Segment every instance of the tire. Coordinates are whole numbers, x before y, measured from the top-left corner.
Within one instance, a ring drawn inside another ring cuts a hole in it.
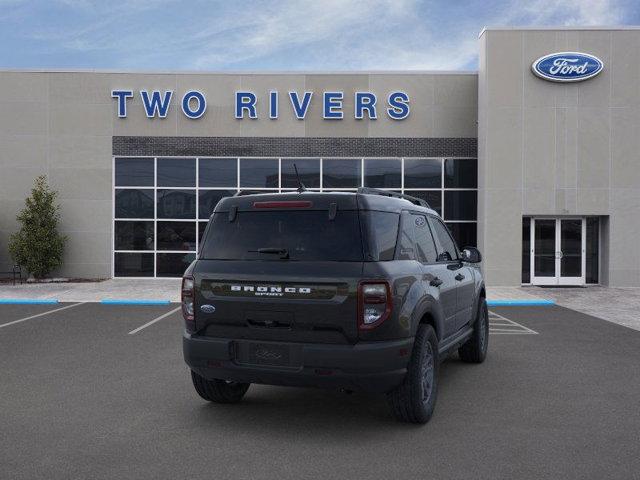
[[[486,358],[488,347],[489,333],[488,310],[485,297],[480,299],[477,315],[473,329],[473,333],[469,340],[457,350],[462,361],[469,363],[482,363]]]
[[[439,362],[438,357],[438,339],[432,326],[423,324],[418,328],[406,376],[402,384],[387,394],[387,398],[393,414],[398,420],[403,422],[424,424],[429,421],[434,411],[437,395]]]
[[[198,395],[205,400],[217,403],[222,403],[226,404],[237,403],[241,400],[247,391],[250,385],[249,383],[230,382],[218,379],[208,380],[191,370],[191,376],[193,384]]]

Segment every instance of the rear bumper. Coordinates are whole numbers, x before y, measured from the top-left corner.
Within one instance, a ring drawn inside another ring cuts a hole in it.
[[[183,338],[183,349],[185,361],[192,370],[209,380],[214,378],[242,382],[275,385],[339,388],[372,392],[386,392],[398,386],[404,380],[413,342],[413,338],[381,342],[363,342],[353,345],[336,345],[265,342],[194,336],[185,332]],[[238,361],[240,351],[246,351],[247,345],[259,343],[267,348],[271,345],[284,347],[291,351],[291,360],[288,366],[276,366],[252,364]]]

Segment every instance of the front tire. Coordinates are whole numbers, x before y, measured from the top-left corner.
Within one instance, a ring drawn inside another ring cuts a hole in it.
[[[397,419],[404,422],[424,424],[429,421],[434,411],[437,395],[439,361],[438,360],[438,339],[432,326],[424,324],[419,327],[415,340],[406,376],[402,384],[387,394],[387,398],[394,415]]]
[[[481,298],[479,304],[476,321],[474,322],[473,333],[469,340],[457,350],[462,361],[469,363],[482,363],[485,359],[487,354],[489,334],[488,310],[485,298]]]
[[[224,380],[216,379],[208,380],[191,370],[191,376],[194,387],[199,396],[205,400],[217,403],[225,403],[223,404],[237,403],[241,400],[247,391],[250,385],[249,383],[230,382]]]

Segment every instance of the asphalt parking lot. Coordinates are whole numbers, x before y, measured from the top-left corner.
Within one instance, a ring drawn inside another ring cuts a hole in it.
[[[489,358],[483,365],[466,365],[454,357],[441,365],[441,386],[435,415],[427,426],[404,425],[393,421],[383,397],[318,390],[252,386],[242,404],[230,406],[210,405],[195,395],[181,353],[181,318],[176,306],[118,306],[88,303],[51,305],[0,305],[0,477],[10,479],[76,479],[347,478],[602,479],[637,479],[640,466],[640,332],[559,307],[514,307],[492,308]]]

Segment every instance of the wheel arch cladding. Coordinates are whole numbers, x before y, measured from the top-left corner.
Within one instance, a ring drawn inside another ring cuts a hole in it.
[[[434,315],[433,315],[431,311],[425,311],[422,315],[418,323],[417,327],[422,324],[431,325],[435,332],[436,336],[440,341],[441,337],[441,327],[440,323]]]

